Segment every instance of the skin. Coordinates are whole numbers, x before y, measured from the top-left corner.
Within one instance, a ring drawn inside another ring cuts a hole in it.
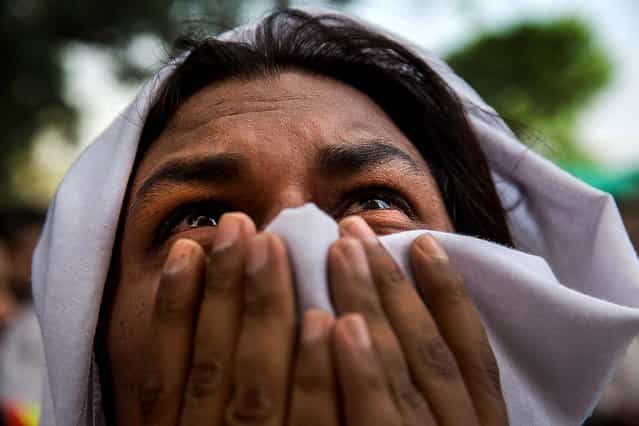
[[[107,347],[111,368],[117,424],[229,424],[382,425],[393,424],[506,424],[507,420],[495,362],[477,312],[463,290],[461,279],[434,238],[419,238],[412,250],[414,272],[427,307],[374,236],[420,228],[454,231],[426,162],[384,112],[364,94],[335,80],[288,70],[277,76],[246,81],[228,81],[204,88],[182,105],[160,137],[149,148],[131,179],[119,255],[120,268],[107,328]],[[261,230],[284,208],[298,206],[311,201],[340,221],[341,238],[330,250],[328,268],[336,319],[321,311],[306,312],[300,328],[296,323],[293,281],[285,245],[278,237]],[[221,177],[201,172],[196,180],[157,179],[158,173],[176,160],[190,161],[221,154],[243,158]],[[224,207],[198,205],[190,211],[193,216],[162,223],[181,205],[213,199]],[[326,156],[338,146],[360,156]],[[158,242],[158,228],[171,230]]]

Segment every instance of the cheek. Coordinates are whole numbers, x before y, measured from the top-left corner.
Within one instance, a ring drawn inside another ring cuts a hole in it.
[[[133,401],[132,395],[143,371],[144,361],[141,355],[145,352],[145,345],[151,332],[151,320],[155,296],[160,274],[150,273],[148,274],[123,274],[115,292],[111,314],[107,330],[107,347],[111,368],[114,398],[119,411],[126,408],[127,401]]]
[[[455,232],[454,226],[441,197],[439,193],[435,192],[430,195],[430,200],[427,206],[428,211],[428,215],[430,218],[431,229],[446,232]]]
[[[430,174],[427,180],[421,184],[416,185],[420,192],[417,197],[419,201],[418,206],[418,215],[424,220],[430,229],[439,231],[450,232],[455,232],[454,226],[451,218],[446,208],[442,195],[434,178]]]

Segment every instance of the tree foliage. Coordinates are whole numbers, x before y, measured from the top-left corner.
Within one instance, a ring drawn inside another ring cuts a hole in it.
[[[209,31],[218,31],[237,24],[247,6],[265,7],[254,0],[111,0],[107,2],[70,0],[0,0],[0,52],[3,58],[0,121],[4,134],[0,141],[0,203],[12,202],[18,194],[12,191],[9,181],[12,170],[23,170],[36,134],[43,128],[53,126],[64,132],[68,141],[73,142],[78,112],[64,95],[64,81],[63,54],[68,46],[76,44],[90,45],[111,53],[120,77],[124,79],[142,79],[147,72],[123,53],[132,41],[141,35],[157,37],[168,44],[181,32],[204,23]],[[576,115],[586,103],[610,78],[610,66],[606,56],[596,44],[593,35],[583,23],[570,19],[545,24],[535,23],[523,24],[509,30],[481,35],[448,58],[455,69],[506,117],[525,124],[557,142],[554,146],[560,158],[579,156],[572,142],[572,129]],[[272,7],[286,7],[288,0],[271,0]],[[331,0],[335,5],[345,5],[349,0]]]
[[[479,92],[501,115],[528,130],[523,139],[529,141],[530,129],[548,143],[550,150],[549,154],[558,161],[571,162],[587,161],[586,157],[578,148],[574,140],[574,129],[577,116],[588,103],[610,80],[612,67],[605,51],[596,43],[594,35],[586,23],[573,18],[565,18],[550,22],[526,22],[505,30],[483,34],[449,56],[448,63]]]
[[[64,49],[73,44],[87,44],[110,52],[118,67],[118,76],[127,79],[142,79],[148,72],[122,54],[130,42],[140,35],[155,36],[170,44],[178,34],[195,24],[216,32],[236,25],[242,17],[243,8],[252,6],[265,6],[252,0],[116,0],[103,1],[87,0],[0,0],[0,50],[3,62],[0,73],[2,83],[0,121],[3,131],[0,141],[0,203],[10,202],[17,194],[11,192],[9,178],[12,168],[21,167],[33,143],[34,137],[44,126],[55,126],[64,131],[69,141],[74,141],[73,134],[78,113],[64,97],[64,71],[62,62]],[[288,0],[272,0],[271,7],[287,7]]]

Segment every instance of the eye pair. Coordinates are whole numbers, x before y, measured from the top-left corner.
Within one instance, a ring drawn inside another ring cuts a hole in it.
[[[343,195],[339,201],[335,202],[334,207],[326,211],[337,220],[347,216],[385,211],[397,212],[410,221],[418,220],[411,205],[400,191],[391,187],[383,186],[364,186],[353,190]],[[208,227],[216,227],[224,213],[232,211],[243,211],[216,200],[200,200],[195,202],[185,203],[173,210],[159,225],[154,234],[153,245],[158,246],[171,237],[180,233]],[[391,218],[380,217],[376,218],[379,224]],[[397,221],[397,215],[392,219]]]
[[[218,223],[221,216],[221,212],[206,212],[198,211],[195,207],[193,211],[187,214],[178,226],[182,225],[187,228],[191,229],[208,226],[217,226]],[[360,202],[360,208],[362,211],[375,210],[384,210],[393,209],[393,202],[380,197],[375,198],[369,198]]]

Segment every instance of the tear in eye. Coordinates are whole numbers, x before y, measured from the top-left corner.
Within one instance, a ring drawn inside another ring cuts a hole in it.
[[[212,217],[208,215],[189,214],[185,219],[187,225],[190,229],[207,226],[217,226],[217,220]]]
[[[201,201],[203,202],[188,203],[178,207],[165,219],[159,224],[154,237],[154,245],[158,245],[168,239],[171,235],[201,228],[215,227],[219,224],[219,220],[223,213],[230,210],[226,205],[210,201]]]
[[[391,209],[392,207],[390,203],[382,199],[378,198],[373,198],[365,200],[361,203],[361,210],[380,210]]]
[[[348,215],[361,214],[365,212],[371,212],[371,214],[376,214],[373,212],[390,211],[395,211],[403,214],[410,218],[415,217],[411,207],[402,195],[398,192],[394,190],[386,188],[373,187],[356,190],[345,197],[344,207],[337,210],[340,213],[335,216],[343,217]]]

